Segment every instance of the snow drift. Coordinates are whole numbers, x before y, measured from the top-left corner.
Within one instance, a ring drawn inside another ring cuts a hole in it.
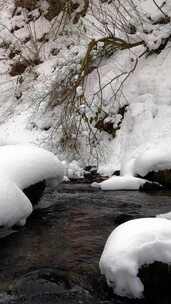
[[[141,266],[145,264],[150,264],[156,261],[166,263],[171,263],[171,221],[160,218],[145,218],[141,219],[132,220],[120,225],[112,232],[107,241],[99,263],[101,273],[105,275],[108,285],[113,287],[115,293],[121,296],[124,296],[132,298],[142,298],[144,287],[141,281],[138,277],[138,271]]]

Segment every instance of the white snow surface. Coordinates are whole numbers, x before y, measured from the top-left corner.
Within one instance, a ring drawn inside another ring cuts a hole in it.
[[[105,275],[108,285],[111,286],[116,294],[132,298],[141,298],[143,295],[144,288],[143,284],[137,275],[140,267],[145,264],[150,264],[156,261],[167,263],[171,263],[171,221],[161,218],[145,218],[141,219],[137,219],[129,221],[117,227],[110,235],[107,241],[99,263],[101,273]]]
[[[10,180],[3,174],[4,175],[0,175],[0,226],[10,227],[16,224],[20,225],[24,225],[28,216],[32,213],[32,205],[29,200],[23,192],[18,188],[14,182]]]
[[[138,174],[142,176],[145,176],[148,172],[155,171],[163,170],[167,169],[171,169],[171,146],[166,143],[167,144],[160,145],[154,148],[149,149],[143,152],[142,153],[135,161],[134,166],[134,174]]]
[[[1,174],[3,174],[9,178],[9,180],[13,181],[21,190],[27,187],[45,179],[50,179],[54,178],[58,183],[62,181],[64,176],[64,166],[58,159],[54,154],[44,149],[31,145],[9,145],[5,146],[0,146],[0,162]]]

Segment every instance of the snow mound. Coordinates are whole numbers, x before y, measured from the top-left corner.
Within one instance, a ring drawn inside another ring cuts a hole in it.
[[[144,287],[141,281],[138,277],[138,271],[141,266],[145,264],[150,264],[156,261],[166,263],[171,263],[171,221],[160,218],[145,218],[143,219],[138,219],[132,220],[120,225],[112,232],[107,241],[99,263],[101,273],[105,275],[108,285],[113,287],[115,293],[121,296],[124,296],[132,298],[142,298]]]
[[[32,213],[32,205],[29,200],[23,192],[11,181],[3,175],[4,176],[0,176],[0,226],[3,226],[10,227],[16,224],[20,225],[24,225],[28,216]]]
[[[98,184],[99,183],[93,183],[92,186],[101,188],[103,190],[137,190],[147,181],[142,179],[126,175],[128,176],[113,176],[106,180]]]
[[[0,165],[1,173],[8,177],[10,181],[13,181],[19,188],[23,189],[28,187],[36,183],[45,179],[55,179],[58,183],[63,180],[64,172],[64,167],[63,165],[54,154],[48,151],[38,147],[30,145],[9,145],[5,146],[0,146]]]
[[[160,145],[153,148],[149,149],[144,152],[135,160],[134,167],[134,174],[138,174],[142,176],[144,176],[149,172],[154,171],[158,171],[167,169],[171,169],[171,147],[167,145]]]

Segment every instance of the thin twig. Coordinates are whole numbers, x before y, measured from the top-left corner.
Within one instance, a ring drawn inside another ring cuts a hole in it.
[[[153,2],[155,5],[166,18],[168,18],[168,16],[162,9],[155,0],[153,0]]]

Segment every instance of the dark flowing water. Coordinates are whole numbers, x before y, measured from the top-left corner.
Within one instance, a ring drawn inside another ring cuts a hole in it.
[[[36,210],[29,219],[26,226],[5,239],[0,239],[0,303],[8,303],[53,304],[64,303],[68,304],[77,303],[83,304],[92,303],[101,303],[105,304],[112,303],[120,304],[133,303],[134,301],[117,297],[107,287],[104,280],[100,274],[98,268],[98,262],[108,235],[119,224],[129,219],[141,217],[155,216],[157,214],[167,212],[171,210],[171,192],[164,193],[160,192],[152,195],[138,192],[128,191],[105,192],[92,188],[86,184],[62,184],[57,191],[47,191],[42,200],[41,204],[45,206],[53,204],[47,208]]]

